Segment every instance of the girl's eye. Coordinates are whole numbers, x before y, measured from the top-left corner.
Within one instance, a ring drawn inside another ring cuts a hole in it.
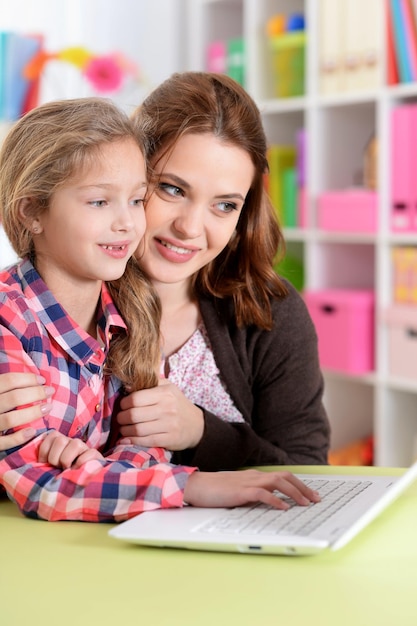
[[[100,208],[105,206],[106,204],[106,200],[93,200],[95,201],[90,201],[89,204],[95,207]]]
[[[225,213],[229,213],[235,210],[237,210],[237,205],[233,203],[227,202],[220,202],[216,204],[216,208],[217,206],[221,212]]]
[[[143,206],[144,204],[144,198],[137,198],[131,201],[134,206]]]
[[[168,194],[172,196],[183,196],[183,191],[178,187],[172,184],[168,183],[164,183],[160,182],[159,185],[159,189]]]

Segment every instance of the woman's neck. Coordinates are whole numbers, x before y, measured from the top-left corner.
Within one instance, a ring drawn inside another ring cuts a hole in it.
[[[190,338],[197,328],[200,320],[200,314],[198,304],[191,296],[189,284],[182,283],[181,285],[177,284],[155,284],[155,288],[160,298],[162,310],[161,325],[161,331],[163,343],[163,349],[165,356],[168,356],[176,351]]]
[[[185,283],[176,283],[172,284],[160,283],[154,283],[154,287],[157,292],[161,302],[162,312],[162,316],[169,316],[184,308],[193,301],[189,284]]]

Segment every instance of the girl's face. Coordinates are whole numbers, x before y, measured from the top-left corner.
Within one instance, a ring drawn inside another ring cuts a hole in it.
[[[255,169],[250,157],[244,150],[226,143],[210,134],[190,134],[181,138],[167,160],[162,159],[155,168],[159,181],[146,202],[146,215],[147,227],[145,237],[137,252],[142,267],[154,283],[174,283],[188,281],[199,270],[215,258],[225,247],[234,233],[245,199],[254,177]]]
[[[62,289],[64,285],[83,286],[92,283],[117,279],[123,274],[128,260],[135,250],[146,228],[143,201],[146,191],[146,173],[143,155],[134,140],[126,139],[102,145],[93,166],[69,180],[53,194],[48,209],[35,221],[40,233],[34,237],[37,268],[51,290],[56,286]]]

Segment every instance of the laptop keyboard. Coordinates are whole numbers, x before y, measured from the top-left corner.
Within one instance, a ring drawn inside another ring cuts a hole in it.
[[[364,480],[337,480],[316,479],[303,481],[312,489],[319,492],[321,498],[321,502],[304,506],[299,506],[291,499],[276,491],[277,495],[290,504],[290,508],[285,511],[275,509],[267,505],[260,503],[250,506],[231,509],[223,516],[211,519],[194,529],[200,532],[227,533],[233,534],[240,533],[246,533],[264,535],[273,535],[284,532],[290,534],[307,536],[311,533],[370,486],[372,482]]]

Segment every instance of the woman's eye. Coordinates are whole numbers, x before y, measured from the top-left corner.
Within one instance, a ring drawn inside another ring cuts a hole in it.
[[[89,204],[95,207],[99,207],[97,208],[104,207],[106,204],[106,200],[93,200],[95,201],[90,201]]]
[[[216,207],[218,207],[221,212],[225,213],[229,213],[235,210],[237,210],[237,208],[236,204],[228,202],[221,202],[217,203]]]
[[[183,194],[182,189],[174,185],[167,183],[161,183],[163,182],[159,183],[159,189],[168,194],[172,196],[182,196]]]

